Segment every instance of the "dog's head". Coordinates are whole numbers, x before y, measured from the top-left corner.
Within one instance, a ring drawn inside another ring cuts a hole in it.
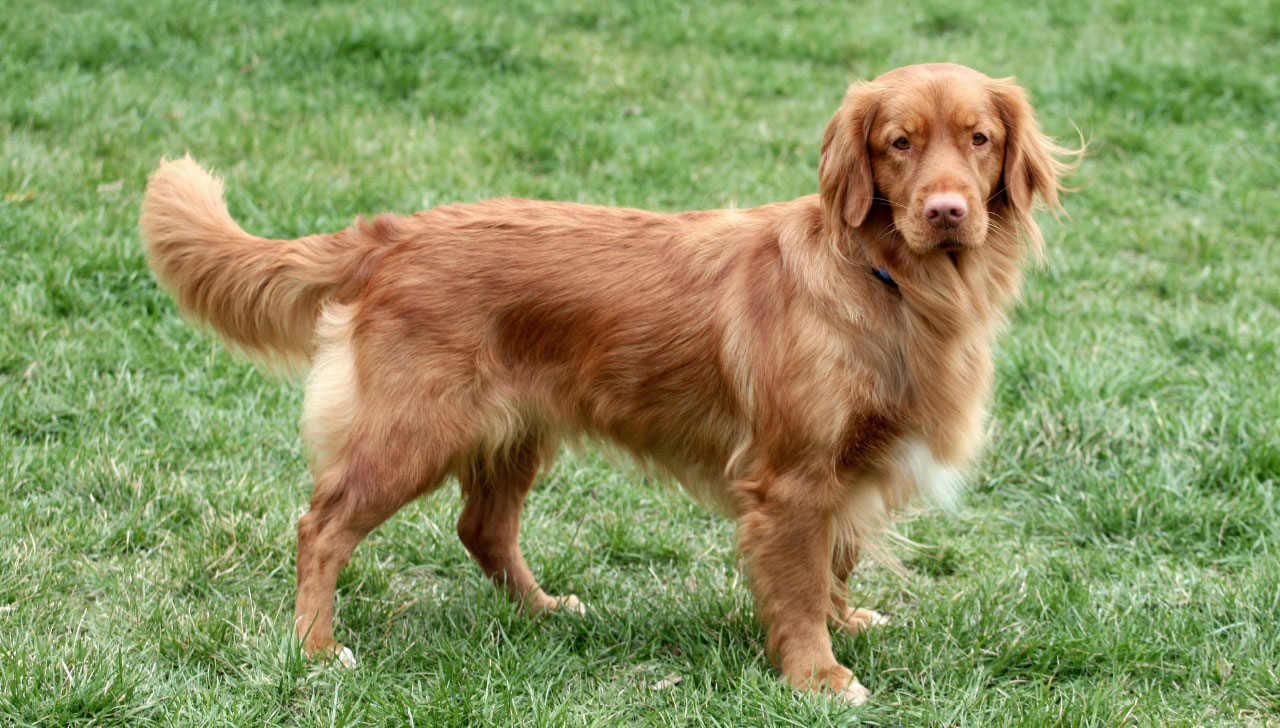
[[[1009,79],[993,79],[966,67],[950,64],[926,64],[895,69],[870,82],[853,84],[825,131],[820,162],[820,195],[827,227],[842,245],[850,239],[851,230],[862,226],[874,215],[897,232],[908,250],[919,255],[981,247],[993,228],[1020,233],[1038,250],[1043,242],[1031,214],[1036,196],[1052,209],[1059,209],[1060,176],[1070,167],[1053,155],[1074,153],[1056,146],[1040,131],[1024,91]]]

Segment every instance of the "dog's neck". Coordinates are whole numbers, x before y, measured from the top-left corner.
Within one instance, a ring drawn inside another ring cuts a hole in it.
[[[968,338],[975,335],[988,339],[997,332],[1006,319],[1008,309],[1020,290],[1025,246],[1014,235],[994,226],[981,245],[952,251],[934,250],[922,255],[909,250],[901,235],[890,225],[875,220],[852,230],[852,240],[844,243],[852,252],[852,264],[871,271],[883,283],[891,285],[902,297],[904,306],[929,330],[940,336]]]

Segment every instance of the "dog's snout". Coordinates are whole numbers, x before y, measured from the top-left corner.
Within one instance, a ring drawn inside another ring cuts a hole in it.
[[[935,227],[949,227],[957,225],[964,219],[968,212],[968,207],[964,197],[958,194],[949,193],[934,195],[927,199],[924,206],[924,215],[927,221]]]

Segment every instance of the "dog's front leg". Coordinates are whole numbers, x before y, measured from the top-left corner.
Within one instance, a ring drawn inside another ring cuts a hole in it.
[[[831,605],[831,493],[823,491],[825,484],[813,483],[800,476],[783,475],[734,485],[739,504],[738,544],[746,562],[760,620],[767,633],[767,652],[793,687],[813,691],[830,691],[856,704],[864,702],[870,695],[848,669],[840,665],[834,657],[827,619]]]

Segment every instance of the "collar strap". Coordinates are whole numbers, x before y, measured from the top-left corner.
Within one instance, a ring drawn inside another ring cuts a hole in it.
[[[892,278],[885,267],[882,266],[875,269],[876,276],[889,286],[896,289],[898,286]]]
[[[879,279],[887,285],[896,289],[898,286],[884,266],[873,267],[874,272]],[[866,255],[866,246],[859,240],[859,246]]]

